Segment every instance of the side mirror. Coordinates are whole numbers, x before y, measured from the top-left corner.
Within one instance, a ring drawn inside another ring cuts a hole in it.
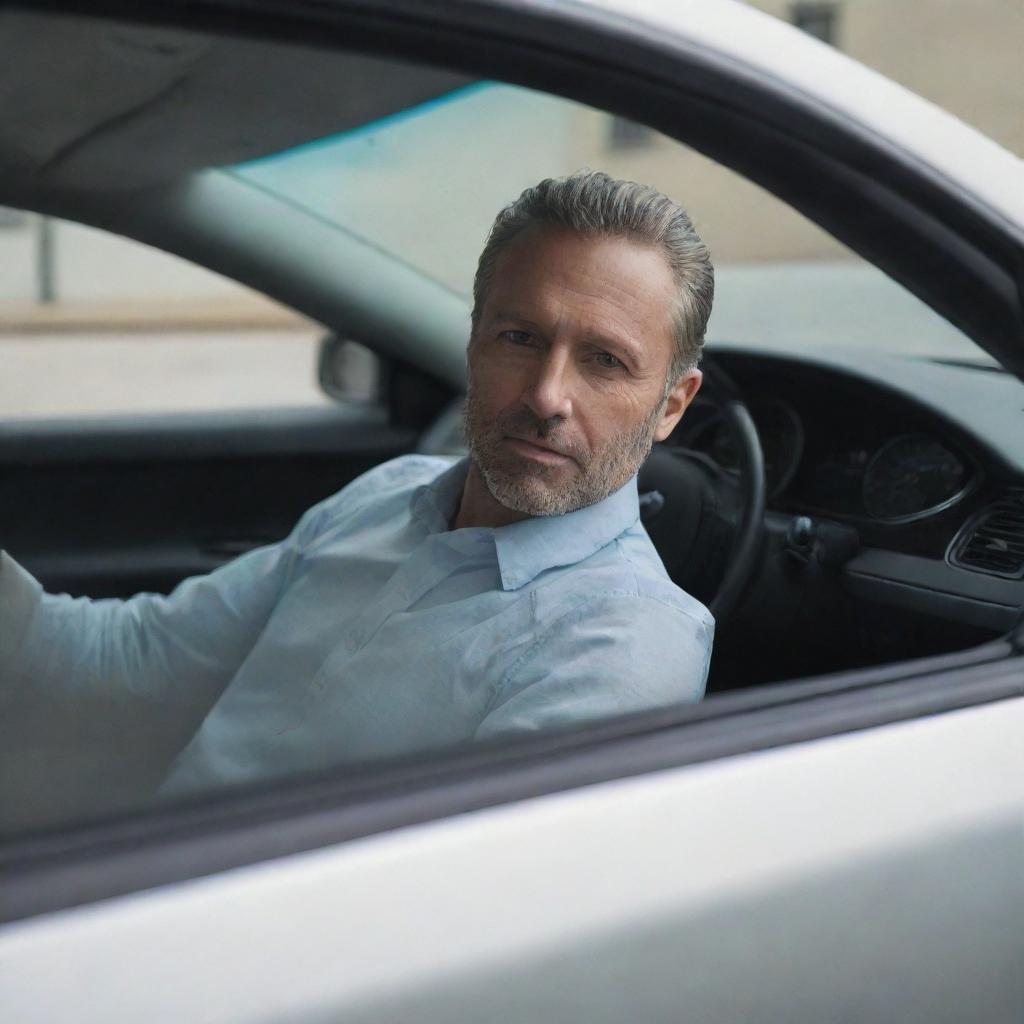
[[[317,374],[319,386],[329,396],[339,401],[367,404],[378,404],[383,400],[385,392],[385,365],[379,356],[367,347],[331,332],[321,340],[318,355]]]

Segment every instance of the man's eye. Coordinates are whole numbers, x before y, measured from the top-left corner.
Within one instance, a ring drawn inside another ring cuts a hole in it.
[[[501,332],[501,337],[517,345],[527,345],[531,343],[532,337],[528,332],[519,330],[508,330]]]
[[[618,358],[611,354],[606,352],[600,352],[596,357],[598,364],[607,369],[617,369],[624,365]]]

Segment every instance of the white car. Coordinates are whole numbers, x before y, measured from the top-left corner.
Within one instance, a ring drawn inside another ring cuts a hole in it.
[[[100,597],[163,589],[287,531],[303,510],[379,461],[410,451],[457,451],[469,306],[461,285],[498,205],[547,173],[570,171],[604,125],[620,133],[604,152],[615,173],[660,176],[642,125],[682,142],[670,184],[701,226],[701,197],[721,211],[720,236],[742,243],[780,210],[834,262],[721,259],[706,392],[641,474],[645,522],[675,580],[713,606],[719,623],[708,697],[700,704],[520,740],[227,789],[172,806],[147,803],[143,760],[127,741],[115,778],[96,751],[68,745],[77,718],[73,694],[40,721],[19,720],[15,698],[1,727],[0,1017],[9,1022],[433,1022],[1016,1022],[1024,1015],[1024,165],[951,115],[789,26],[731,0],[652,2],[199,0],[137,3],[6,5],[0,12],[0,204],[77,222],[168,251],[259,291],[325,327],[319,379],[337,401],[296,409],[43,421],[0,417],[0,544],[51,588]],[[354,399],[353,364],[368,365]]]

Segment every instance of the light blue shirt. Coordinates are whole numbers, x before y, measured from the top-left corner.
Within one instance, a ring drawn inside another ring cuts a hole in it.
[[[50,596],[7,555],[0,562],[0,675],[7,700],[59,697],[74,704],[91,742],[108,742],[113,756],[126,742],[124,730],[164,760],[166,794],[434,749],[700,700],[705,688],[714,624],[705,607],[672,583],[639,520],[636,479],[595,505],[562,516],[527,519],[501,528],[451,529],[469,462],[411,455],[379,466],[306,513],[287,540],[247,554],[207,576],[187,579],[169,597],[144,593],[126,601]]]

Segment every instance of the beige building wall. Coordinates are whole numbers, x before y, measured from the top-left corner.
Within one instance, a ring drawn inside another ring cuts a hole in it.
[[[831,9],[837,48],[942,107],[1018,154],[1024,156],[1024,0],[837,0],[820,3],[801,3],[790,0],[750,0],[751,5],[789,22],[800,8]],[[622,149],[611,146],[611,118],[596,112],[580,117],[577,136],[578,162],[654,185],[686,204],[719,265],[770,262],[841,260],[856,258],[831,237],[772,196],[698,154],[662,136],[653,135],[647,144]]]
[[[699,233],[710,246],[716,265],[781,261],[834,260],[855,257],[825,232],[767,192],[693,150],[656,133],[646,145],[623,149],[610,146],[611,118],[594,111],[579,120],[579,166],[597,167],[617,177],[624,177],[650,184],[681,202],[689,210]]]
[[[1024,4],[1019,0],[834,0],[836,34],[835,45],[843,52],[947,110],[1018,155],[1024,157]],[[784,20],[790,20],[793,10],[803,5],[787,0],[748,0],[750,5]]]

